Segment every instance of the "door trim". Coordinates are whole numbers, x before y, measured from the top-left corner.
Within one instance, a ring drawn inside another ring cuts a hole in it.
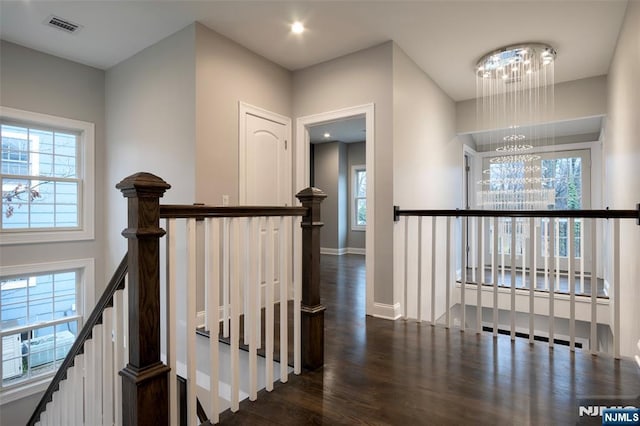
[[[366,155],[365,160],[367,172],[367,205],[373,207],[367,209],[367,220],[365,250],[366,256],[366,315],[373,315],[375,311],[374,300],[375,278],[374,274],[375,246],[374,234],[375,230],[375,172],[374,168],[375,152],[375,125],[374,121],[375,109],[373,103],[365,104],[296,118],[296,135],[295,144],[296,148],[295,183],[296,192],[309,186],[310,182],[309,176],[310,172],[310,141],[308,127],[310,126],[364,115],[366,132]]]
[[[286,179],[289,189],[286,193],[286,201],[287,205],[291,205],[293,196],[292,167],[292,146],[291,141],[292,139],[291,118],[267,110],[241,101],[238,102],[239,119],[238,136],[239,146],[238,144],[239,152],[238,156],[239,162],[239,190],[238,199],[240,205],[246,205],[247,201],[247,181],[246,177],[247,167],[246,161],[247,155],[247,144],[245,128],[247,115],[251,115],[281,124],[285,126],[285,135],[288,145],[286,159]]]

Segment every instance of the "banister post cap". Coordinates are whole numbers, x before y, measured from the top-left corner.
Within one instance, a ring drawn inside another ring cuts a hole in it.
[[[139,172],[125,178],[116,185],[116,188],[122,192],[125,197],[162,197],[167,189],[171,188],[171,185],[166,182],[161,178],[150,173],[144,172]]]
[[[327,194],[322,191],[321,189],[313,187],[309,187],[302,190],[296,194],[296,198],[298,198],[301,202],[314,199],[319,200],[323,200],[327,198]]]

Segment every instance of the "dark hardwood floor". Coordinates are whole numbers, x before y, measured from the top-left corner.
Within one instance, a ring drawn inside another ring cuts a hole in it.
[[[221,424],[256,425],[312,425],[316,424],[427,425],[466,424],[478,425],[577,424],[580,399],[589,397],[612,398],[611,403],[640,395],[640,370],[629,360],[618,361],[606,356],[593,357],[581,351],[571,353],[568,348],[560,347],[550,350],[545,343],[530,344],[521,338],[512,343],[508,336],[479,335],[410,322],[384,320],[365,316],[365,274],[364,257],[353,255],[322,257],[322,298],[327,307],[326,316],[325,367],[297,376],[291,374],[287,384],[276,383],[273,392],[261,391],[256,402],[243,401],[237,413],[226,412],[221,415]],[[599,418],[593,424],[601,424]]]

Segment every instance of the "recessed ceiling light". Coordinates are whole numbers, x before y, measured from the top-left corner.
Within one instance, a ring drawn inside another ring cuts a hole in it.
[[[305,30],[304,26],[302,22],[296,21],[291,26],[291,31],[296,34],[301,34]]]
[[[330,133],[327,132],[323,134],[324,138],[329,138],[331,137]]]

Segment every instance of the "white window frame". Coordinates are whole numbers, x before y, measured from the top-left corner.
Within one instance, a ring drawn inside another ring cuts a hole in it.
[[[366,171],[366,165],[362,164],[358,165],[353,165],[351,168],[351,207],[351,227],[352,231],[366,231],[366,225],[361,225],[357,224],[357,203],[358,199],[363,199],[367,200],[367,197],[360,197],[356,196],[357,177],[357,173],[361,171]]]
[[[79,177],[81,181],[78,206],[79,218],[79,228],[70,230],[50,228],[44,230],[32,229],[0,230],[0,245],[41,243],[52,242],[89,240],[94,239],[95,182],[94,172],[95,156],[95,127],[93,123],[26,111],[8,107],[0,106],[0,116],[3,120],[12,121],[18,124],[41,126],[69,130],[78,133],[78,161]]]
[[[78,334],[82,327],[88,313],[88,308],[93,305],[93,289],[91,283],[95,282],[95,261],[93,258],[77,259],[65,261],[20,265],[0,266],[0,277],[21,276],[63,272],[71,270],[79,270],[76,288],[76,297],[77,303],[76,308],[78,323]],[[54,370],[47,374],[8,386],[0,390],[0,406],[7,403],[14,401],[45,390],[56,371]],[[2,331],[2,335],[12,333],[12,329]],[[45,326],[46,322],[37,324],[38,327]],[[0,352],[0,363],[2,361]]]

